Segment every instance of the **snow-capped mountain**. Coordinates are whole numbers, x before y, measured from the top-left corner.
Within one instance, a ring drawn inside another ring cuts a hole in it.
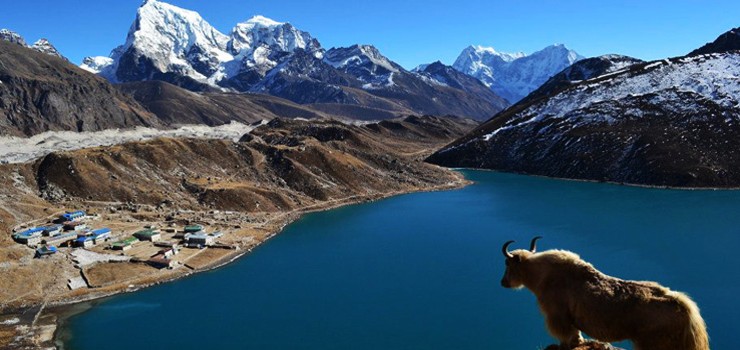
[[[203,91],[216,89],[245,92],[267,93],[303,104],[351,104],[396,115],[412,113],[457,114],[485,120],[503,108],[497,99],[489,99],[490,95],[476,96],[460,89],[440,86],[408,71],[382,55],[375,47],[368,45],[356,45],[346,48],[334,48],[325,52],[317,39],[287,23],[278,22],[259,15],[235,26],[227,36],[211,26],[197,13],[155,0],[147,0],[137,11],[137,15],[124,44],[113,50],[109,57],[87,57],[80,67],[116,82],[127,82],[147,80],[162,80],[195,91]],[[338,107],[332,106],[332,112],[336,112]]]
[[[294,53],[298,51],[307,51],[314,59],[322,59],[323,51],[319,42],[308,33],[300,30],[288,23],[281,23],[262,16],[256,16],[247,21],[238,24],[232,29],[227,47],[229,51],[234,57],[233,61],[223,63],[224,68],[221,73],[210,79],[219,85],[225,87],[233,88],[240,91],[248,91],[253,89],[267,73],[278,65],[292,59]]]
[[[93,57],[85,57],[79,67],[93,73],[102,75],[106,77],[108,72],[102,72],[110,68],[114,63],[114,59],[109,57],[101,56],[97,56]]]
[[[362,88],[369,89],[387,87],[394,87],[393,75],[397,74],[403,70],[401,66],[391,61],[380,53],[378,49],[370,45],[352,45],[354,46],[343,48],[333,48],[326,52],[324,58],[324,62],[357,78],[364,83]]]
[[[468,77],[477,86],[483,86],[484,93],[476,94],[457,86],[453,87],[442,84],[419,74],[408,71],[384,56],[375,47],[354,45],[346,48],[333,48],[326,52],[323,59],[318,59],[309,51],[297,50],[290,59],[280,64],[250,90],[254,92],[267,93],[335,113],[339,112],[353,118],[380,118],[376,115],[419,113],[441,115],[450,114],[466,116],[481,120],[485,120],[508,105],[506,101],[496,95],[474,78]]]
[[[413,71],[417,76],[427,81],[444,86],[462,90],[476,96],[480,96],[493,103],[502,109],[510,105],[504,98],[497,95],[479,80],[455,69],[451,66],[445,65],[438,61],[433,63],[419,66]]]
[[[49,55],[58,57],[67,60],[47,39],[41,38],[34,43],[31,48],[35,50]]]
[[[549,46],[528,56],[523,53],[501,53],[492,48],[479,46],[471,46],[463,50],[453,65],[456,69],[479,79],[496,93],[513,103],[518,101],[536,89],[554,75],[584,57],[562,45]]]
[[[36,41],[33,45],[29,46],[21,35],[13,31],[6,29],[0,29],[0,40],[6,41],[30,48],[36,51],[60,58],[67,60],[47,39],[43,38]]]
[[[297,49],[311,50],[320,59],[323,54],[319,42],[306,33],[297,29],[290,24],[277,22],[259,15],[234,27],[228,36],[213,27],[196,12],[184,9],[157,0],[148,0],[138,9],[136,18],[123,45],[113,50],[109,57],[88,57],[83,61],[82,68],[103,76],[114,82],[150,80],[163,80],[199,90],[204,86],[216,87],[220,85],[246,91],[270,70],[285,60]]]
[[[147,0],[137,11],[136,18],[129,31],[125,43],[112,51],[108,60],[99,57],[85,58],[82,68],[95,72],[114,82],[137,81],[151,79],[166,80],[167,74],[185,78],[191,82],[187,85],[207,84],[209,78],[218,71],[222,63],[232,60],[233,56],[227,50],[228,36],[221,33],[204,20],[198,13],[180,8],[156,0]]]
[[[2,40],[21,45],[22,46],[27,47],[27,44],[23,37],[19,34],[13,31],[6,29],[0,29],[0,40]]]
[[[566,84],[554,84],[548,92],[524,100],[501,113],[471,133],[430,157],[429,161],[446,166],[484,168],[557,177],[667,186],[702,187],[740,187],[740,103],[740,51],[728,51],[647,62],[642,62],[623,56],[609,56],[580,62],[558,74],[572,79]],[[609,68],[596,73],[593,68],[600,66]]]
[[[320,59],[323,53],[320,43],[308,33],[297,29],[289,23],[281,23],[258,15],[245,22],[237,24],[232,30],[228,47],[230,51],[244,67],[255,68],[263,74],[274,67],[283,60],[285,56],[299,49],[311,52],[313,56]]]

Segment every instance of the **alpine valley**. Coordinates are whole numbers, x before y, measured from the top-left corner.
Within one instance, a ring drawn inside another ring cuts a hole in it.
[[[155,0],[146,0],[139,6],[124,41],[106,56],[91,56],[73,64],[47,38],[30,42],[11,30],[0,30],[0,233],[0,349],[54,348],[60,340],[56,327],[71,311],[66,305],[136,290],[216,268],[252,251],[306,213],[408,193],[458,189],[471,183],[457,168],[474,168],[561,178],[677,188],[740,188],[740,29],[733,29],[686,55],[652,61],[616,54],[588,58],[559,43],[532,53],[505,53],[476,44],[463,49],[452,65],[437,61],[406,69],[369,44],[324,48],[317,37],[290,24],[257,15],[222,33],[197,13]],[[519,176],[501,174],[502,188]],[[91,232],[106,228],[100,241]],[[607,349],[585,345],[581,350]],[[524,211],[512,215],[527,218]]]

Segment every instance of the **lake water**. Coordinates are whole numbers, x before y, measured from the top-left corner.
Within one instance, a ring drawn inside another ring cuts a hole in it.
[[[688,292],[699,305],[708,325],[713,349],[736,349],[739,325],[740,257],[736,252],[740,244],[740,191],[676,191],[556,180],[490,172],[465,171],[476,184],[456,191],[411,194],[309,215],[287,227],[283,233],[231,265],[174,282],[94,303],[91,309],[69,320],[70,339],[65,345],[74,349],[536,349],[554,342],[546,332],[533,295],[526,290],[514,291],[499,287],[505,264],[499,249],[505,240],[516,239],[515,248],[525,247],[533,235],[543,235],[539,249],[559,248],[575,251],[605,273],[629,279],[655,280],[673,289]]]

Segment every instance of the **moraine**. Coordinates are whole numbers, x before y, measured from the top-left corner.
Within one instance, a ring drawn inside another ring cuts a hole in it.
[[[499,248],[505,240],[515,239],[521,247],[535,234],[544,235],[540,249],[557,248],[573,250],[606,273],[625,278],[656,280],[672,288],[689,293],[700,307],[708,326],[713,349],[733,349],[736,325],[740,323],[740,308],[735,301],[740,285],[735,272],[740,260],[733,248],[738,245],[736,213],[740,210],[740,191],[683,191],[650,189],[557,180],[498,173],[469,171],[465,174],[477,184],[455,191],[412,194],[305,216],[249,256],[223,268],[186,279],[93,303],[91,309],[68,320],[66,348],[83,349],[177,348],[182,349],[220,348],[423,349],[533,349],[551,343],[531,293],[506,290],[498,286],[504,267]]]

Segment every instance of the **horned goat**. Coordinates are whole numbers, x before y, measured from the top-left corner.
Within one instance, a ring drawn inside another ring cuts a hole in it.
[[[709,350],[709,342],[705,324],[695,303],[685,294],[671,290],[654,282],[622,280],[602,273],[572,252],[561,250],[536,251],[537,240],[542,237],[535,237],[531,242],[529,250],[516,250],[509,252],[508,247],[515,241],[508,241],[503,245],[502,252],[506,259],[506,270],[501,283],[504,288],[527,288],[536,296],[540,309],[544,316],[549,333],[560,341],[560,349],[572,349],[584,342],[581,332],[599,341],[610,342],[629,340],[634,344],[635,350]]]

